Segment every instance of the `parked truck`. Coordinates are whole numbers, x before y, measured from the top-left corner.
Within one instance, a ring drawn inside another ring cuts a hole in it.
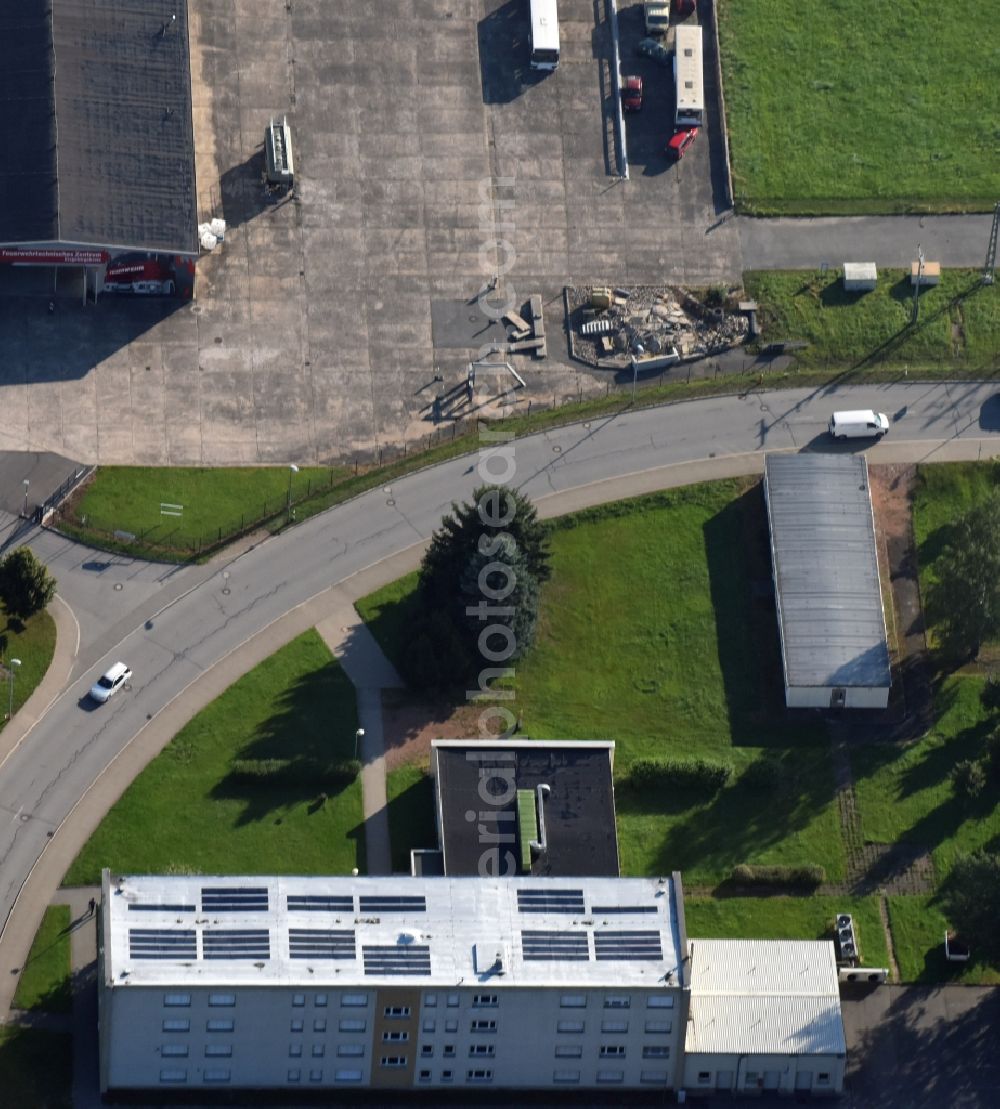
[[[645,27],[646,35],[658,37],[666,36],[670,25],[670,0],[647,0],[644,4]]]

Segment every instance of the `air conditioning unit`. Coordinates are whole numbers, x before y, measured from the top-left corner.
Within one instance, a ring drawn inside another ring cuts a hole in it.
[[[858,952],[856,937],[851,914],[841,913],[836,915],[836,933],[839,959],[843,961],[852,961],[857,958]]]
[[[867,984],[877,985],[885,983],[889,977],[889,971],[885,968],[840,967],[838,973],[840,983]]]

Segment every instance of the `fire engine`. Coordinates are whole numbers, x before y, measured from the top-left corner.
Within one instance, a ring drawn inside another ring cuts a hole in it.
[[[153,295],[174,295],[176,287],[171,270],[159,262],[150,260],[109,263],[104,282],[104,291],[126,293]]]

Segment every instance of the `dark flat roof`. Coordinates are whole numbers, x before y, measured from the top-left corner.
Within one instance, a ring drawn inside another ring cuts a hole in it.
[[[4,155],[0,164],[0,243],[64,243],[190,253],[197,253],[197,210],[188,44],[187,0],[19,0],[0,9],[0,138]]]
[[[619,865],[612,774],[612,744],[606,742],[548,741],[519,740],[492,743],[435,741],[433,763],[445,872],[449,876],[477,875],[486,845],[480,842],[479,823],[515,839],[500,846],[519,859],[516,801],[508,785],[512,776],[515,789],[534,791],[539,784],[548,784],[551,791],[544,803],[547,849],[533,860],[530,873],[535,876],[619,876]],[[503,798],[502,803],[485,803],[480,791],[480,777],[486,796]],[[485,822],[478,814],[490,812]],[[492,814],[504,814],[497,821]]]

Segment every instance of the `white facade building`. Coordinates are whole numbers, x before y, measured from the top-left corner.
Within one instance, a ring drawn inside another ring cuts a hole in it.
[[[683,1082],[689,1092],[708,1094],[726,1090],[736,1093],[835,1094],[842,1092],[846,1065],[846,1045],[840,1005],[837,965],[831,941],[694,940],[690,941],[691,962],[690,1007],[685,1036]]]
[[[683,909],[679,875],[664,879],[132,877],[112,881],[104,872],[99,947],[100,1065],[102,1091],[121,1091],[238,1089],[291,1090],[526,1088],[667,1089],[678,1086],[685,1020]]]

